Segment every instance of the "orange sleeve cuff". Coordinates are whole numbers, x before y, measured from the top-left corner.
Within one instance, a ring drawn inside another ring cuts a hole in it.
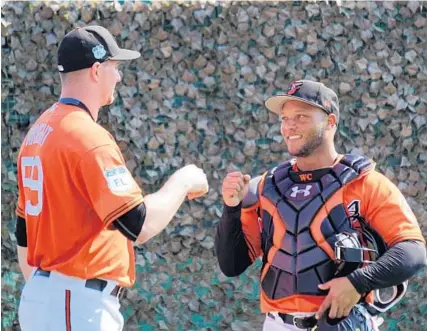
[[[407,233],[399,234],[399,235],[389,241],[388,244],[390,246],[395,245],[395,244],[403,241],[414,240],[424,242],[422,243],[426,244],[426,240],[425,239],[420,233],[416,232],[409,232]]]
[[[132,209],[136,207],[142,203],[143,201],[143,197],[139,196],[127,202],[112,212],[108,215],[106,217],[104,220],[104,224],[108,226],[114,221]]]

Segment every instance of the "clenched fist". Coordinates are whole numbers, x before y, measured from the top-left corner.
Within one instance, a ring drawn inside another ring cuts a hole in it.
[[[228,173],[222,184],[222,194],[224,202],[227,206],[232,207],[237,206],[243,199],[247,195],[249,187],[249,182],[251,178],[250,175],[244,175],[240,172],[231,172],[233,173]]]
[[[209,187],[206,175],[202,169],[193,164],[190,164],[178,170],[174,175],[178,177],[181,182],[188,187],[187,198],[191,200],[200,197],[204,195],[209,191]]]

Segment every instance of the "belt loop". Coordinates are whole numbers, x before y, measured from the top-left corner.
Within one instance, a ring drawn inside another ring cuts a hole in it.
[[[109,280],[108,282],[107,280],[107,284],[103,290],[103,292],[102,290],[103,295],[108,296],[112,295],[112,293],[114,289],[117,285],[118,284],[114,281]]]
[[[34,278],[35,272],[36,272],[38,268],[36,267],[32,268],[32,270],[29,278],[30,280],[33,276]]]

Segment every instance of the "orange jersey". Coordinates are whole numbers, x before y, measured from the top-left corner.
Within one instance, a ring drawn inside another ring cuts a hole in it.
[[[54,270],[67,275],[84,279],[99,278],[117,281],[121,286],[131,286],[135,279],[134,252],[132,242],[119,232],[111,227],[113,221],[144,201],[140,189],[127,169],[122,155],[113,137],[104,129],[92,120],[89,114],[76,106],[57,103],[43,113],[29,131],[22,145],[18,158],[18,181],[19,195],[16,214],[26,220],[28,252],[28,265],[46,270]]]
[[[344,205],[345,211],[348,216],[356,213],[364,218],[374,230],[380,234],[385,242],[389,246],[404,240],[419,240],[425,242],[415,216],[398,188],[387,178],[373,169],[370,169],[336,191],[322,206],[315,216],[310,225],[310,232],[315,242],[330,259],[334,260],[334,253],[333,249],[324,238],[321,229],[322,223],[338,205]],[[280,213],[275,205],[261,194],[266,181],[266,173],[259,183],[258,190],[259,198],[257,203],[247,208],[242,208],[241,217],[242,228],[252,261],[263,255],[261,232],[262,220],[258,218],[263,216],[263,210],[272,216],[272,227],[274,231],[272,237],[273,245],[264,258],[266,263],[261,275],[261,283],[268,277],[267,273],[277,256],[280,247],[286,246],[292,243],[284,244],[286,232],[294,230],[286,228],[286,215]],[[284,313],[303,312],[316,312],[324,300],[324,295],[295,294],[276,299],[269,297],[261,286],[261,309],[263,313],[276,311]],[[296,196],[303,196],[306,192],[302,189],[291,192]],[[303,174],[302,181],[311,180],[310,175]],[[311,286],[311,284],[298,284],[298,286]]]

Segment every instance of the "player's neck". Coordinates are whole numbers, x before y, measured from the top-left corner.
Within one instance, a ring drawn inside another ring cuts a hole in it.
[[[310,155],[306,157],[296,157],[296,164],[297,168],[301,171],[307,171],[325,168],[333,166],[336,161],[338,157],[338,154],[335,149],[334,145],[329,146],[322,146],[317,149]]]
[[[93,119],[96,121],[98,117],[99,110],[101,107],[100,103],[96,101],[93,97],[93,93],[88,89],[83,89],[80,87],[75,88],[72,86],[70,87],[64,87],[61,92],[61,98],[73,98],[78,100],[84,104],[89,110]]]

